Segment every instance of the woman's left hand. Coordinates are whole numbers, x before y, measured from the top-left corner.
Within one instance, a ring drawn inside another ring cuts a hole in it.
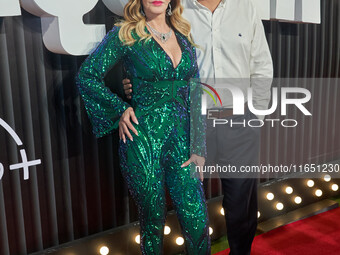
[[[189,160],[188,160],[181,165],[182,168],[187,166],[191,164],[189,163],[193,163],[197,166],[199,166],[199,171],[200,179],[202,182],[204,178],[203,175],[203,167],[205,163],[205,158],[197,155],[196,154],[192,154]]]

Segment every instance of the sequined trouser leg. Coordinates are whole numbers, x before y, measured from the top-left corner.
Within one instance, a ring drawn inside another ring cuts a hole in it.
[[[135,126],[140,136],[133,135],[133,141],[128,140],[125,145],[121,140],[120,147],[121,169],[130,191],[138,207],[141,233],[141,246],[142,254],[157,255],[163,254],[162,248],[164,227],[166,214],[165,186],[168,189],[176,211],[181,226],[187,253],[191,255],[210,254],[210,247],[209,228],[205,198],[202,185],[199,179],[191,177],[190,167],[180,168],[181,164],[187,160],[190,156],[188,128],[189,124],[184,112],[180,113],[169,110],[169,113],[160,113],[148,115],[138,119],[140,124]]]

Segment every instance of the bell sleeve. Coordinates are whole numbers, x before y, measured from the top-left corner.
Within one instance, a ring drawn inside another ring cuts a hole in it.
[[[120,117],[123,113],[130,105],[122,100],[118,95],[112,92],[109,88],[105,86],[104,79],[105,76],[113,67],[126,53],[126,48],[120,40],[118,35],[119,29],[118,27],[114,27],[111,31],[109,31],[97,48],[88,56],[81,66],[76,78],[76,84],[85,106],[86,111],[92,125],[92,130],[96,137],[101,137],[111,133],[116,127],[117,129]]]
[[[194,47],[193,50],[195,58],[195,65],[195,76],[191,79],[190,84],[190,107],[191,125],[190,129],[191,139],[191,154],[195,154],[201,156],[205,158],[207,157],[206,142],[206,118],[202,114],[202,92],[203,94],[202,86],[200,80],[199,71],[197,63],[196,52]]]

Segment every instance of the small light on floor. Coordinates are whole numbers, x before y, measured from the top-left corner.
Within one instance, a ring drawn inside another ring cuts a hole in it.
[[[135,238],[135,242],[139,244],[140,244],[140,235],[138,234]]]
[[[259,219],[261,215],[260,211],[258,211],[257,216]]]
[[[323,193],[322,190],[318,189],[315,191],[315,195],[318,197],[321,197]]]
[[[327,174],[327,175],[324,176],[324,181],[327,182],[331,181],[331,176]]]
[[[273,200],[274,198],[274,194],[272,193],[267,193],[266,198],[269,200]]]
[[[213,230],[210,226],[209,228],[209,235],[212,235],[213,231]]]
[[[225,215],[224,208],[220,208],[222,209],[220,211],[221,215]]]
[[[308,188],[309,187],[313,187],[314,185],[314,181],[312,180],[308,180],[307,183]]]
[[[184,239],[181,237],[177,237],[176,240],[176,244],[180,246],[184,244]]]
[[[294,200],[294,201],[296,204],[300,204],[302,202],[302,198],[298,196],[296,196]]]
[[[107,246],[103,246],[99,249],[101,250],[99,251],[101,255],[108,255],[109,253],[109,248]]]
[[[278,210],[282,210],[284,207],[284,205],[280,202],[276,204],[277,211]]]
[[[171,231],[171,228],[169,226],[165,226],[164,231],[164,232],[165,235],[169,235]]]
[[[339,188],[340,187],[336,184],[333,184],[331,187],[331,188],[333,191],[337,191]]]
[[[287,186],[285,190],[287,194],[292,194],[293,192],[293,188],[289,186],[288,187]]]

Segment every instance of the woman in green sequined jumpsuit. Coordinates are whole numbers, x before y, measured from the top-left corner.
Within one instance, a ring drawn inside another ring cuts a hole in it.
[[[188,160],[193,153],[205,156],[205,138],[198,139],[198,135],[204,133],[204,126],[200,123],[190,135],[190,126],[192,122],[199,123],[201,119],[193,120],[190,116],[190,111],[200,111],[200,96],[191,99],[196,101],[195,108],[190,104],[190,78],[198,78],[198,69],[196,61],[195,49],[187,37],[177,31],[173,30],[182,52],[182,57],[177,67],[174,67],[170,57],[155,39],[141,40],[134,30],[131,34],[136,41],[131,45],[123,44],[119,37],[119,31],[122,27],[114,27],[105,37],[103,41],[83,63],[77,77],[76,82],[92,124],[94,134],[98,137],[108,134],[118,127],[118,123],[123,113],[132,106],[139,123],[133,126],[139,134],[132,133],[132,140],[121,141],[119,150],[121,170],[130,191],[138,207],[141,233],[141,249],[143,254],[163,254],[162,247],[163,235],[166,213],[166,205],[165,186],[168,190],[170,195],[181,226],[187,253],[193,255],[210,254],[210,247],[209,228],[206,203],[202,183],[197,176],[192,176],[189,166],[181,167],[182,163]],[[134,94],[130,105],[109,90],[104,84],[104,77],[108,72],[119,60],[123,60],[124,65],[134,85]],[[173,0],[175,8],[179,8],[179,0]],[[191,134],[197,132],[193,139]],[[150,33],[145,26],[145,32]]]

